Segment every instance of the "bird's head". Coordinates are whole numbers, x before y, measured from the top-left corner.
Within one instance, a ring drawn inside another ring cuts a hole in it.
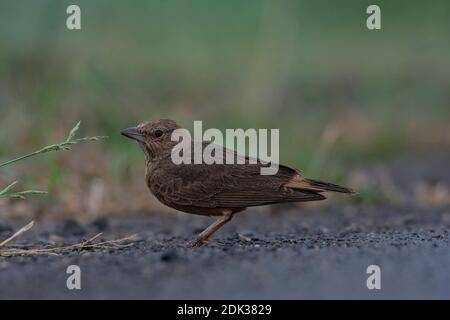
[[[175,121],[166,119],[161,119],[159,120],[154,120],[143,122],[136,127],[132,127],[122,130],[121,134],[131,139],[136,140],[143,151],[148,161],[162,157],[170,153],[172,149],[176,144],[171,138],[172,132],[176,129],[180,128]]]

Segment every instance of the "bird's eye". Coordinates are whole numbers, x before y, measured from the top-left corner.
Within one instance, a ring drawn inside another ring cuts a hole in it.
[[[157,138],[161,137],[163,135],[163,131],[159,129],[158,129],[154,131],[154,136]]]

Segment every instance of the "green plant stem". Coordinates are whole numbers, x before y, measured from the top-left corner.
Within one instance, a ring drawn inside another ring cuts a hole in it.
[[[51,151],[68,150],[70,149],[70,145],[76,144],[80,142],[87,141],[91,141],[98,140],[106,137],[87,137],[79,139],[72,140],[68,140],[59,144],[56,144],[45,147],[36,151],[14,159],[8,161],[0,164],[0,168],[5,166],[19,161],[39,154],[46,153]]]
[[[47,146],[31,153],[25,155],[5,162],[0,164],[0,168],[14,163],[27,158],[41,154],[53,151],[70,150],[71,145],[86,141],[96,141],[107,137],[103,136],[86,137],[77,139],[73,139],[79,129],[81,123],[79,121],[75,127],[71,129],[68,136],[66,140],[60,143]],[[34,190],[30,190],[12,193],[9,192],[17,185],[17,181],[12,183],[2,190],[0,190],[0,198],[16,198],[25,199],[27,195],[45,194],[45,191]]]
[[[0,164],[0,168],[8,165],[19,161],[36,155],[42,153],[42,149],[37,151],[36,151],[20,157],[8,161]]]

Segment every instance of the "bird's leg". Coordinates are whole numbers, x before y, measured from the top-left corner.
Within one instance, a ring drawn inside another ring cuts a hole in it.
[[[223,216],[218,219],[199,234],[197,236],[195,239],[186,244],[185,244],[181,246],[189,248],[194,247],[198,247],[204,244],[208,244],[208,238],[232,219],[232,213],[227,211]]]

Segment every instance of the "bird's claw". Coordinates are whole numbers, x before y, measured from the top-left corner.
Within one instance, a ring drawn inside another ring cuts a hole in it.
[[[209,240],[207,239],[195,238],[194,240],[187,242],[189,243],[180,244],[177,246],[184,248],[189,248],[200,247],[204,245],[222,245],[222,244],[216,241]]]

